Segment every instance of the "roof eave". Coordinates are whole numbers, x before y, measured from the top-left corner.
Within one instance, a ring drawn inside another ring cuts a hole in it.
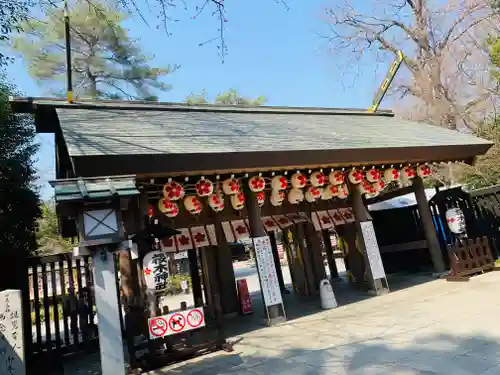
[[[323,150],[283,151],[224,153],[172,154],[114,155],[72,156],[77,176],[90,177],[112,174],[116,175],[135,174],[141,177],[156,177],[163,176],[167,177],[205,174],[246,173],[261,171],[272,171],[315,168],[344,167],[363,165],[383,165],[448,161],[462,161],[468,163],[472,163],[474,157],[486,153],[492,144],[483,144],[402,148]]]

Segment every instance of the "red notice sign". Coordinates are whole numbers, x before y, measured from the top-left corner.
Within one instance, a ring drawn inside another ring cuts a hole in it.
[[[253,313],[252,305],[248,290],[246,279],[239,279],[241,280],[237,280],[238,298],[239,297],[241,312],[244,315]]]

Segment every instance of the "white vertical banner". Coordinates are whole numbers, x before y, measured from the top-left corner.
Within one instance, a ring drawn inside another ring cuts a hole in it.
[[[253,242],[261,286],[262,291],[266,307],[282,304],[282,298],[279,284],[276,271],[274,259],[272,251],[272,247],[268,236],[260,237],[253,238]]]
[[[23,314],[22,307],[22,295],[20,290],[5,290],[0,293],[0,374],[4,375],[26,375],[26,368],[24,358]]]
[[[385,279],[386,277],[385,271],[383,265],[373,225],[371,221],[360,222],[363,238],[367,254],[369,265],[371,269],[372,275],[374,280],[379,279]]]

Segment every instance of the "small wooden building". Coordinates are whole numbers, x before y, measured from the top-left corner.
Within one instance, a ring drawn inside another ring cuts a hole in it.
[[[56,134],[56,179],[133,175],[142,196],[140,207],[128,207],[137,211],[137,222],[126,224],[127,232],[138,230],[143,224],[141,218],[147,214],[180,231],[178,235],[165,240],[160,246],[167,252],[186,251],[197,266],[196,250],[201,257],[202,281],[208,306],[219,304],[225,315],[237,313],[240,309],[229,247],[230,243],[241,238],[270,236],[276,260],[277,252],[274,231],[280,229],[290,241],[292,278],[303,294],[314,294],[325,275],[321,254],[324,249],[329,255],[330,230],[351,227],[355,236],[346,236],[352,247],[358,247],[366,262],[370,262],[366,254],[367,239],[362,223],[370,221],[367,204],[410,192],[416,193],[420,215],[426,235],[426,244],[431,254],[436,272],[444,271],[443,259],[425,195],[422,181],[437,163],[462,162],[470,164],[491,147],[491,143],[477,137],[438,127],[397,119],[389,110],[376,113],[351,109],[223,106],[164,103],[104,101],[80,101],[70,104],[62,100],[38,98],[14,98],[10,101],[15,112],[35,114],[37,132]],[[63,220],[65,233],[72,234],[70,220]],[[201,299],[201,289],[193,285],[194,300]],[[379,289],[378,281],[371,277],[372,288]],[[356,233],[363,238],[360,245],[356,241]]]

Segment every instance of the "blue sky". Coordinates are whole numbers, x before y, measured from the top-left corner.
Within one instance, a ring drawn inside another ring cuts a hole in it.
[[[225,35],[228,53],[223,64],[217,53],[216,42],[199,47],[200,43],[217,35],[218,21],[207,10],[194,20],[190,18],[196,12],[177,9],[172,16],[181,20],[169,25],[172,36],[167,36],[164,30],[154,28],[157,21],[152,15],[146,18],[152,22],[149,27],[138,17],[132,17],[125,25],[133,36],[138,38],[146,53],[153,55],[155,65],[180,64],[181,68],[172,74],[167,81],[173,85],[172,90],[159,96],[161,101],[181,101],[192,92],[197,92],[205,88],[211,97],[230,88],[235,88],[245,96],[265,95],[268,99],[268,105],[341,107],[368,107],[387,67],[383,67],[375,74],[376,66],[365,66],[354,82],[344,76],[337,63],[339,57],[330,51],[325,41],[318,35],[327,33],[323,10],[334,0],[287,0],[290,8],[288,12],[277,0],[260,0],[246,1],[226,0],[227,16]],[[54,178],[54,143],[52,135],[39,135],[40,151],[36,157],[40,178],[39,183],[43,199],[51,198],[52,191],[47,181]],[[25,95],[34,96],[49,95],[34,82],[27,73],[27,66],[20,58],[7,70],[10,77]],[[187,4],[195,4],[195,0],[188,0]]]

